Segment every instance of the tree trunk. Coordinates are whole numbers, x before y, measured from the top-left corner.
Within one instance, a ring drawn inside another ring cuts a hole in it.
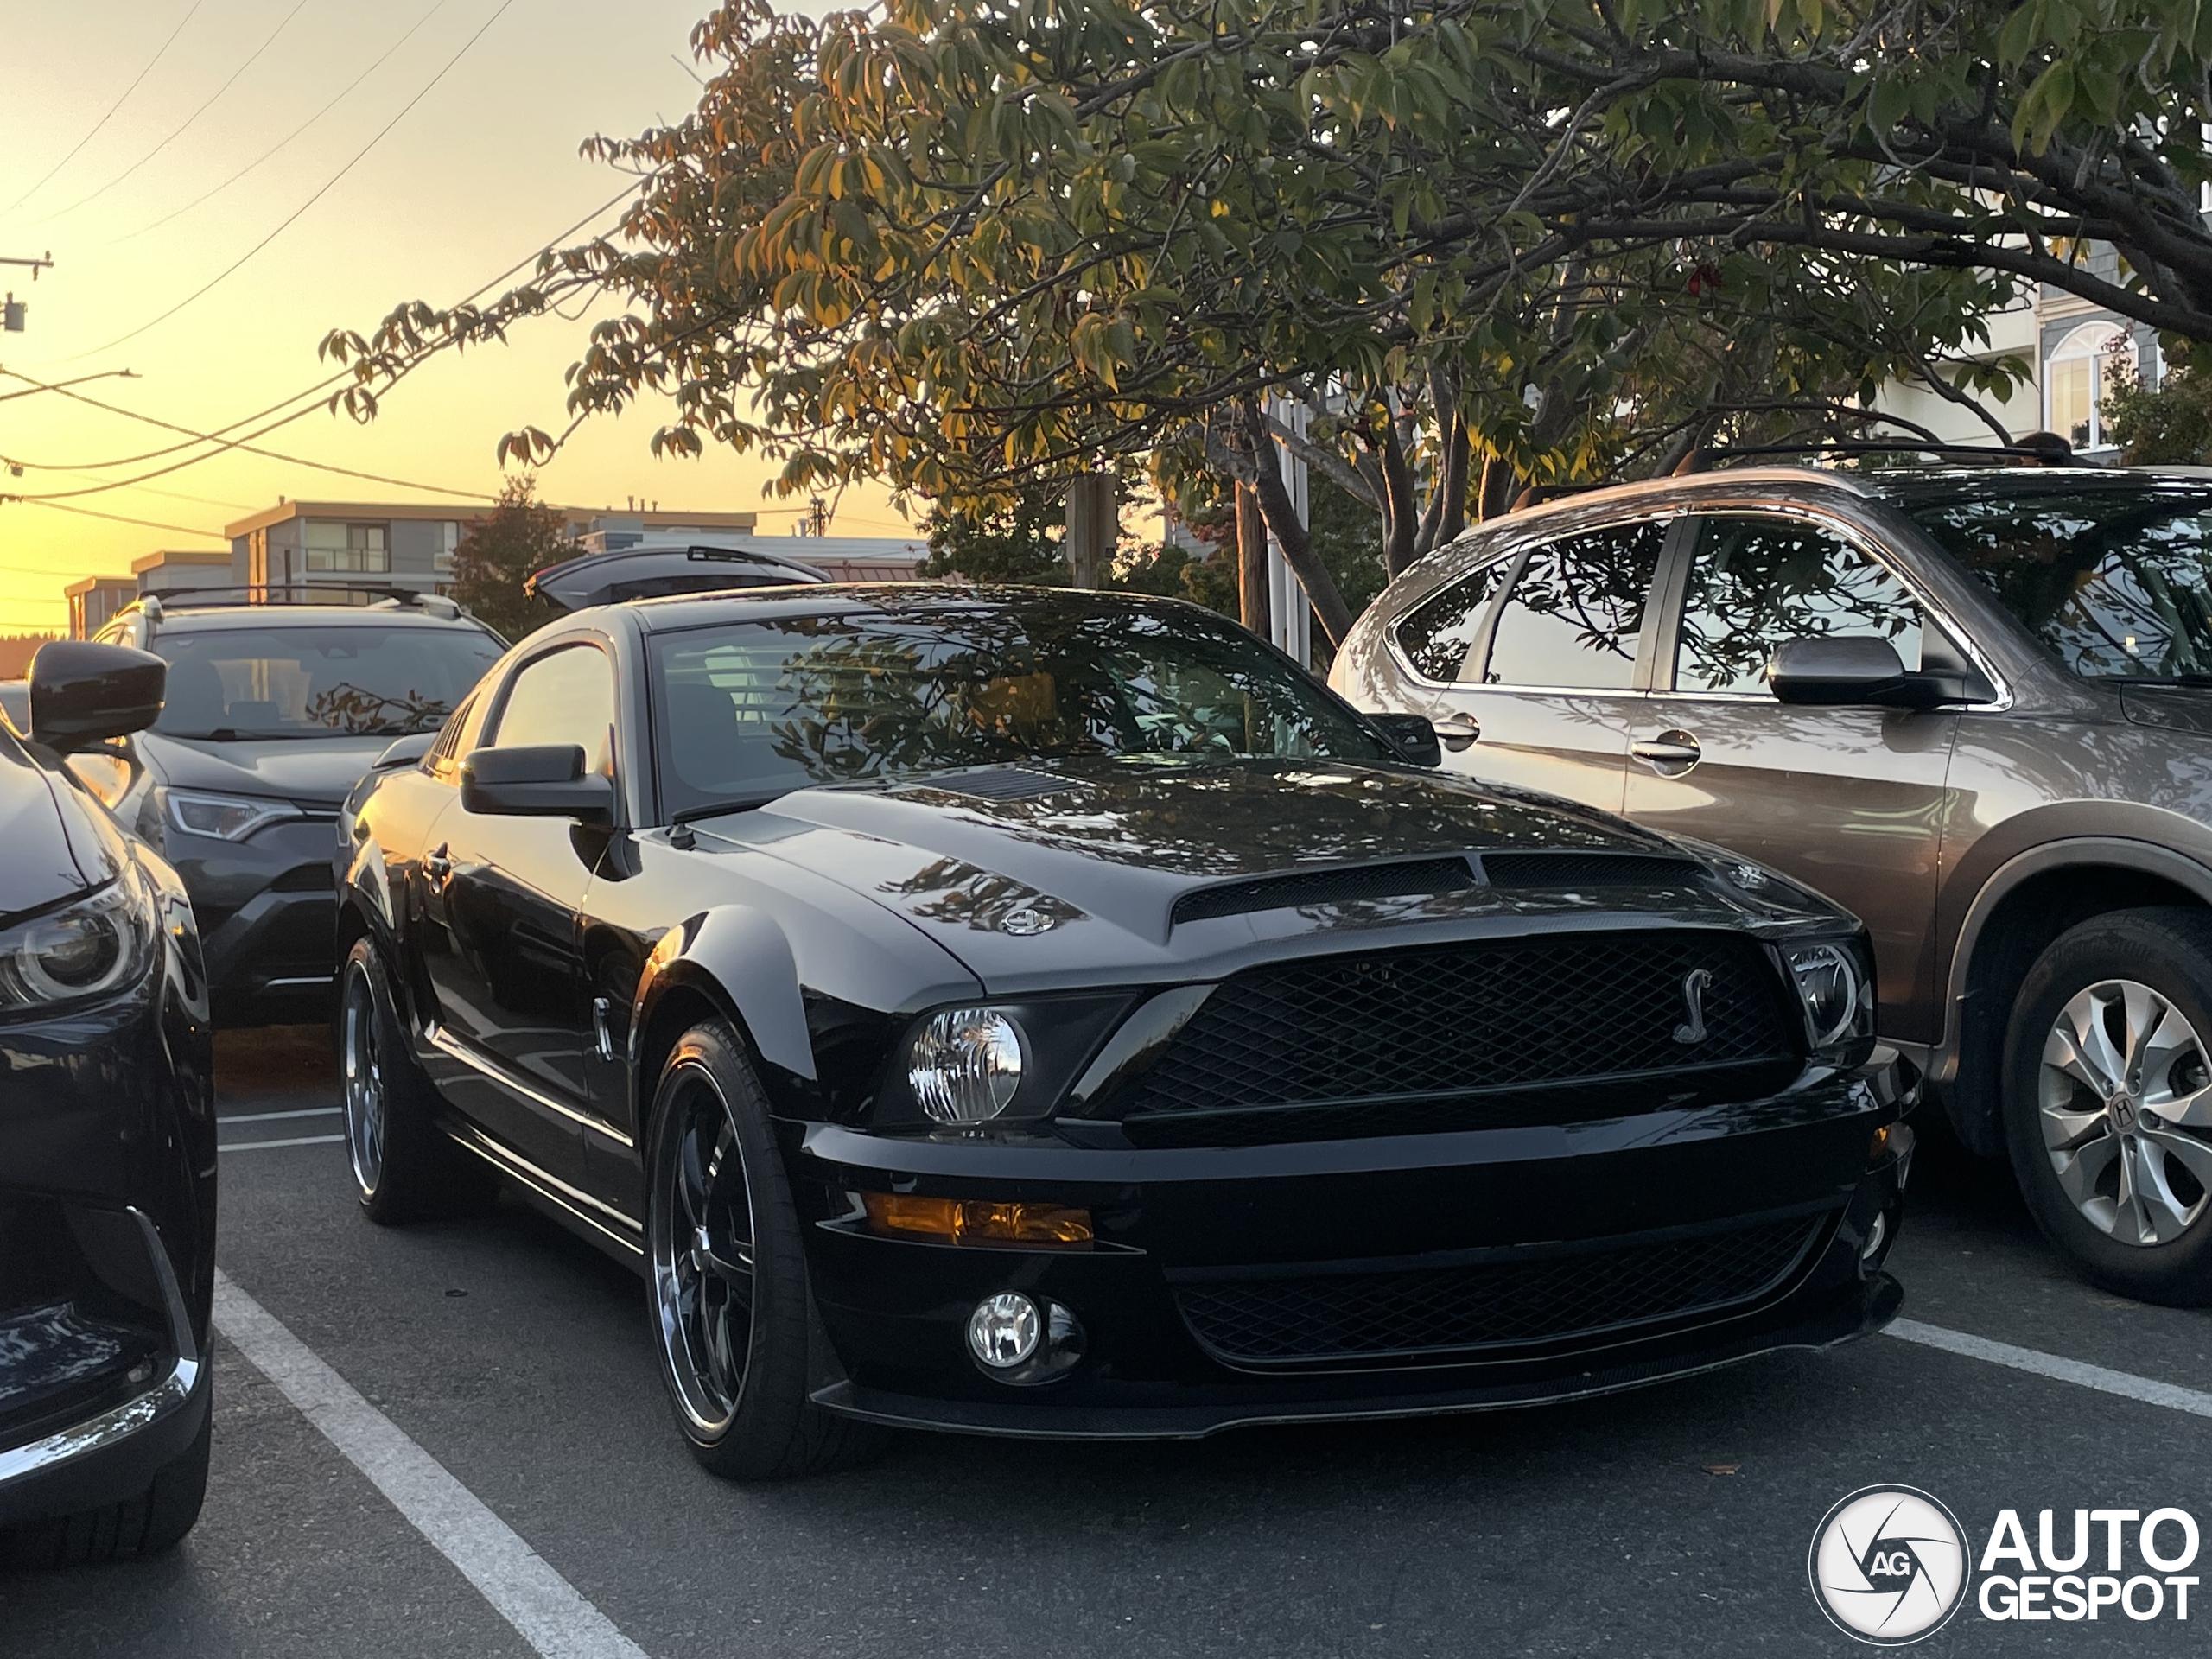
[[[1236,538],[1240,620],[1244,626],[1263,638],[1271,637],[1272,630],[1267,571],[1266,524],[1256,493],[1252,487],[1241,482],[1235,486],[1235,524]]]
[[[1300,522],[1276,461],[1275,447],[1257,405],[1247,404],[1243,413],[1242,431],[1247,453],[1255,463],[1253,488],[1268,527],[1303,586],[1316,617],[1332,645],[1341,645],[1354,620],[1332,574],[1314,553],[1305,525]]]

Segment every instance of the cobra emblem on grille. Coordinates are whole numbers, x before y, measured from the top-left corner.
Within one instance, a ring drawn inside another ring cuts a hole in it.
[[[1681,991],[1688,1015],[1686,1021],[1676,1027],[1671,1035],[1676,1043],[1687,1046],[1700,1045],[1707,1040],[1709,1034],[1705,1022],[1703,999],[1714,977],[1709,969],[1700,968],[1688,971],[1682,980]]]

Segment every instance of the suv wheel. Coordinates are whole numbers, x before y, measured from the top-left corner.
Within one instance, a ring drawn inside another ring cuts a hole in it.
[[[2044,1233],[2089,1278],[2130,1298],[2182,1306],[2212,1303],[2212,918],[2195,911],[2160,908],[2113,912],[2079,925],[2052,943],[2031,968],[2014,1006],[2006,1039],[2004,1090],[2007,1137],[2014,1167],[2032,1213]]]

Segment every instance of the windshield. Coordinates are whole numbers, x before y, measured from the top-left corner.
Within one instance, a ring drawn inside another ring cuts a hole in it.
[[[804,785],[1057,756],[1155,754],[1380,760],[1395,757],[1351,712],[1297,669],[1236,628],[1199,613],[1089,605],[1071,598],[1058,606],[785,618],[664,635],[653,642],[658,747],[664,807],[672,817],[717,804],[752,804]]]
[[[1910,515],[1992,590],[1999,601],[2078,674],[2088,677],[2212,683],[2212,491],[2146,482],[2138,487],[2051,487],[1975,499],[1917,504]]]
[[[435,729],[501,652],[495,639],[476,629],[363,626],[264,626],[170,632],[156,637],[156,651],[169,663],[164,708],[153,729],[172,736],[232,740],[329,736],[334,734],[389,736]]]

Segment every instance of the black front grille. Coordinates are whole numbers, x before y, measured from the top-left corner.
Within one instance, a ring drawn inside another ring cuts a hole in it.
[[[1514,1122],[1567,1122],[1649,1109],[1675,1094],[1794,1062],[1797,1050],[1778,973],[1755,941],[1728,934],[1654,932],[1571,934],[1295,961],[1248,970],[1224,981],[1150,1068],[1133,1079],[1117,1106],[1133,1141],[1190,1142],[1214,1122],[1231,1139],[1313,1138],[1315,1122],[1332,1134],[1411,1133]],[[1700,1020],[1692,1021],[1689,986],[1695,981]]]
[[[1671,856],[1637,854],[1540,852],[1536,853],[1491,853],[1482,858],[1485,878],[1494,887],[1518,889],[1567,889],[1588,887],[1634,886],[1682,887],[1698,885],[1707,878],[1702,867],[1692,861]]]
[[[1829,1228],[1833,1217],[1796,1216],[1726,1231],[1522,1260],[1407,1271],[1336,1273],[1276,1278],[1244,1278],[1180,1284],[1174,1294],[1189,1329],[1208,1350],[1231,1362],[1263,1364],[1424,1355],[1591,1338],[1641,1324],[1719,1311],[1757,1300],[1783,1286]]]
[[[1456,892],[1477,886],[1474,872],[1465,857],[1452,856],[1287,874],[1207,887],[1183,895],[1173,906],[1173,921],[1178,924],[1279,908]]]

